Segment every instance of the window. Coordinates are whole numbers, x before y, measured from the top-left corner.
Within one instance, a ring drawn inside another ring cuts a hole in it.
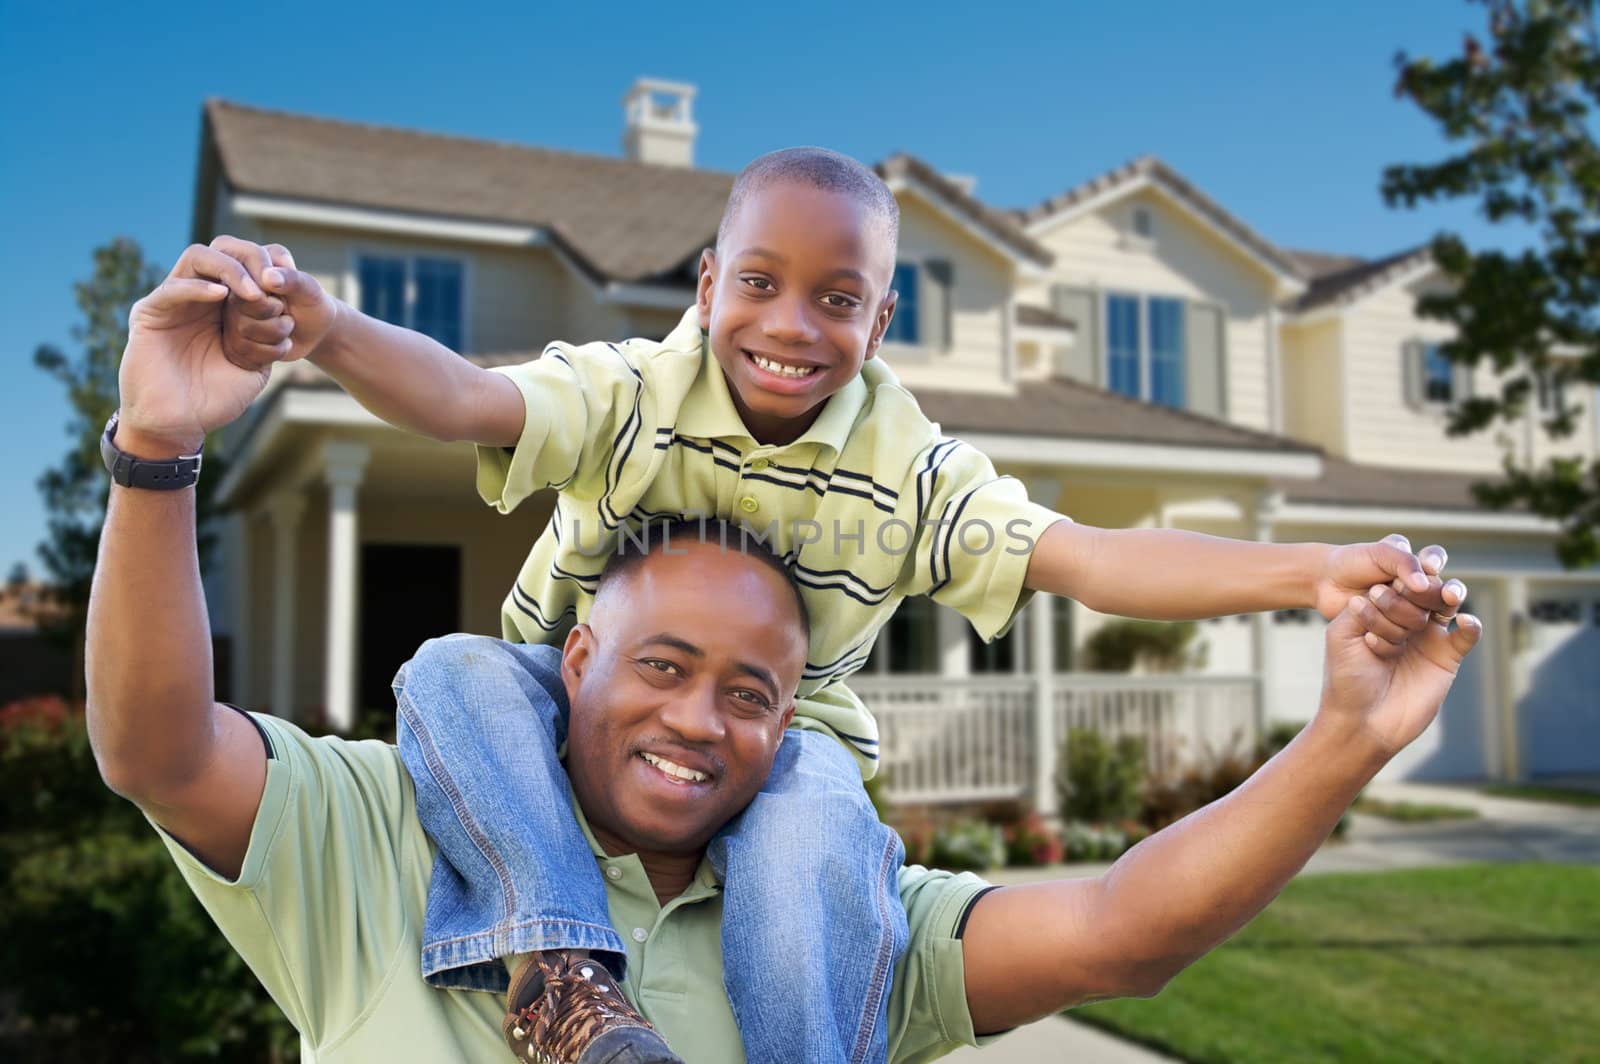
[[[1152,402],[1181,409],[1185,405],[1184,356],[1183,332],[1184,318],[1182,301],[1174,298],[1151,297],[1147,302],[1150,327],[1150,398]]]
[[[1182,409],[1186,406],[1185,349],[1185,302],[1178,298],[1111,293],[1107,298],[1107,377],[1110,390],[1130,397]]]
[[[1565,381],[1549,370],[1535,374],[1539,409],[1542,413],[1553,416],[1565,415],[1568,409],[1565,392]]]
[[[1142,398],[1140,371],[1141,349],[1138,296],[1108,295],[1107,324],[1108,362],[1108,378],[1110,390],[1136,399]]]
[[[1134,232],[1137,236],[1148,239],[1153,238],[1153,218],[1149,209],[1143,206],[1132,209],[1132,223]]]
[[[464,342],[464,313],[463,308],[464,266],[459,260],[436,258],[363,255],[357,259],[357,273],[360,311],[378,319],[422,332],[453,350],[460,351]]]
[[[936,604],[927,596],[913,596],[905,599],[893,615],[875,643],[870,657],[862,671],[867,674],[936,674],[940,672]]]
[[[1453,401],[1454,381],[1453,365],[1445,357],[1437,344],[1424,344],[1423,349],[1423,396],[1425,402],[1447,405]]]
[[[360,260],[358,269],[360,300],[360,309],[364,314],[397,325],[405,326],[405,284],[406,260],[396,258],[364,257]]]
[[[894,316],[884,337],[884,341],[914,345],[920,342],[918,323],[918,271],[916,265],[903,263],[896,265],[892,280],[892,288],[899,294]]]

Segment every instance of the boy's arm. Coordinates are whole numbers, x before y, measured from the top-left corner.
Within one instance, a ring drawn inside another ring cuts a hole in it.
[[[1446,562],[1443,547],[1430,546],[1414,556],[1405,538],[1395,534],[1378,542],[1335,547],[1316,543],[1282,544],[1235,540],[1175,529],[1105,529],[1061,520],[1048,528],[1033,547],[1025,579],[1027,588],[1071,597],[1096,612],[1158,620],[1183,620],[1280,609],[1315,608],[1326,618],[1338,616],[1352,596],[1386,583],[1423,609],[1442,611],[1461,602],[1460,584],[1444,585],[1433,575]]]
[[[309,358],[373,414],[402,429],[447,442],[466,441],[489,447],[514,447],[522,434],[525,405],[518,388],[502,375],[487,371],[423,334],[377,320],[328,295],[314,278],[296,269],[291,254],[280,244],[261,245],[222,235],[211,245],[241,262],[272,299],[255,301],[229,300],[224,319],[224,347],[231,361],[257,369],[275,362]]]
[[[963,941],[966,988],[975,1031],[994,1032],[1083,1003],[1118,996],[1153,996],[1176,974],[1244,926],[1275,897],[1329,835],[1343,811],[1383,765],[1431,724],[1462,661],[1482,633],[1477,619],[1463,616],[1453,633],[1425,618],[1418,633],[1406,604],[1394,595],[1391,611],[1357,597],[1328,628],[1324,694],[1316,716],[1295,740],[1235,791],[1142,842],[1099,877],[1007,888],[985,895],[973,909]],[[1398,645],[1375,634],[1396,627],[1415,633]]]

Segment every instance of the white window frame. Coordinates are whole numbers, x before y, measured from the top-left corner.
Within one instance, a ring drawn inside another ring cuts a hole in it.
[[[1449,396],[1442,400],[1432,397],[1430,394],[1429,351],[1437,352],[1444,341],[1419,339],[1421,364],[1421,391],[1420,400],[1424,409],[1435,411],[1447,411],[1454,407],[1458,399],[1457,390],[1457,367],[1441,354],[1436,356],[1444,360],[1448,373]]]
[[[1138,401],[1158,405],[1152,397],[1153,373],[1150,302],[1155,299],[1176,301],[1184,311],[1180,321],[1186,321],[1188,300],[1181,296],[1160,292],[1143,292],[1113,289],[1108,289],[1101,292],[1100,318],[1104,325],[1102,351],[1101,380],[1105,382],[1107,390],[1111,390],[1111,327],[1110,302],[1112,298],[1133,298],[1138,306],[1139,347],[1138,354],[1139,390]],[[1190,369],[1188,343],[1185,335],[1182,356],[1185,389],[1187,390]],[[1179,405],[1167,407],[1176,410],[1189,410],[1186,394]]]
[[[349,248],[343,285],[345,302],[359,310],[361,304],[360,263],[363,258],[399,259],[405,263],[405,275],[403,301],[405,310],[403,328],[415,329],[415,309],[417,301],[416,261],[423,258],[456,263],[461,270],[461,290],[460,355],[473,350],[471,298],[474,282],[472,257],[455,252],[428,247],[391,245],[357,244]]]

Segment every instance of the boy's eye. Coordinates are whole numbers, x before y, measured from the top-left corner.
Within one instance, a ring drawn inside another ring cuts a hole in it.
[[[842,309],[854,309],[860,305],[860,301],[838,293],[831,293],[823,297],[825,302],[831,307]]]
[[[762,277],[743,277],[740,282],[761,291],[766,291],[771,290],[772,284],[769,279]]]

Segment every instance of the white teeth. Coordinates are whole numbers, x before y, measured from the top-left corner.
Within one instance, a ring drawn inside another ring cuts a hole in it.
[[[800,378],[808,376],[815,372],[818,367],[790,366],[752,353],[751,358],[760,368],[785,377]]]
[[[710,778],[707,774],[689,768],[647,752],[641,752],[642,758],[665,773],[674,777],[694,782],[701,782]]]

